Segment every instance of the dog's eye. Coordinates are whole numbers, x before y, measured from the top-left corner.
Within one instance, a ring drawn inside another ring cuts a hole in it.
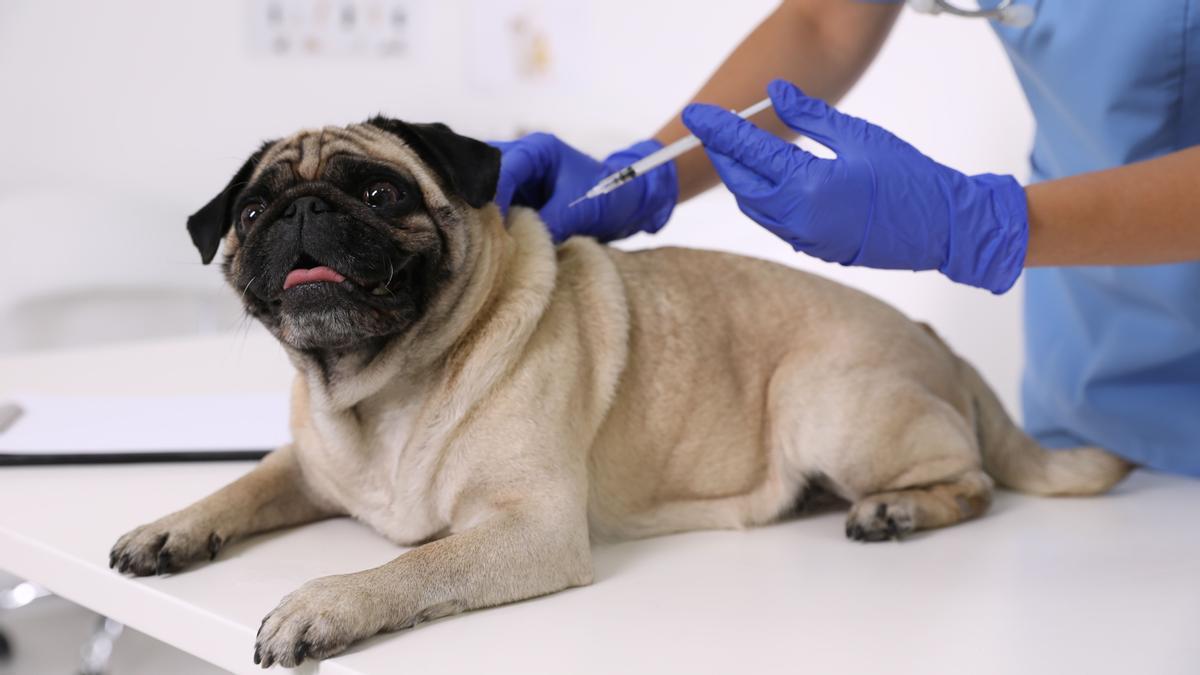
[[[402,192],[395,186],[389,183],[383,182],[379,182],[371,185],[364,190],[362,198],[365,203],[373,208],[380,208],[394,205],[402,199]]]
[[[266,209],[266,204],[260,201],[245,206],[242,210],[239,218],[239,222],[243,231],[248,231],[251,226]]]

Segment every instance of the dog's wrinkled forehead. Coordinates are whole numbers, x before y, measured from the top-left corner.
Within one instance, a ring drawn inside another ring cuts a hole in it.
[[[211,263],[221,240],[231,231],[237,199],[250,187],[266,187],[268,192],[281,193],[294,184],[326,180],[325,169],[340,158],[351,157],[396,169],[414,180],[423,194],[425,205],[437,207],[450,206],[451,201],[460,201],[470,208],[481,209],[493,199],[499,178],[500,151],[488,144],[456,133],[442,123],[410,123],[377,115],[362,124],[300,132],[280,141],[270,142],[250,157],[221,191],[187,220],[187,229],[205,264]]]
[[[302,131],[276,142],[267,148],[250,179],[251,183],[262,182],[271,183],[279,189],[296,182],[320,180],[324,177],[332,159],[340,156],[359,157],[401,168],[415,179],[427,195],[431,191],[442,194],[435,173],[423,160],[417,151],[395,135],[368,124],[358,124],[345,127],[327,127],[320,129]]]

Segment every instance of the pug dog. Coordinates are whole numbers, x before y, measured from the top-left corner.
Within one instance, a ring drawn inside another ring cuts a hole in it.
[[[361,124],[302,132],[264,145],[186,225],[206,264],[224,242],[224,275],[251,314],[277,338],[296,369],[291,402],[291,443],[274,451],[243,477],[195,504],[123,535],[111,551],[110,566],[133,575],[164,574],[215,556],[231,540],[334,516],[353,516],[409,550],[381,567],[309,581],[284,599],[261,623],[253,659],[265,667],[330,657],[365,637],[457,613],[543,595],[592,581],[590,542],[700,529],[752,527],[786,517],[816,489],[827,489],[850,503],[845,532],[852,541],[882,541],[975,518],[988,508],[994,482],[1041,496],[1103,493],[1128,473],[1129,464],[1097,447],[1047,452],[1015,426],[983,379],[928,329],[864,293],[776,264],[722,253],[670,248],[625,253],[578,236],[555,248],[536,211],[514,207],[505,217],[492,202],[500,163],[496,149],[437,124],[414,124],[378,117]]]

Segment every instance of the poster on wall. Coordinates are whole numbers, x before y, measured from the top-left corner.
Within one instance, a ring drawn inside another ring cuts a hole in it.
[[[465,36],[468,78],[472,86],[486,92],[510,92],[514,90],[533,89],[558,93],[585,86],[588,80],[592,41],[588,18],[589,4],[546,0],[470,0],[464,4]]]
[[[412,53],[425,20],[421,13],[421,0],[254,0],[248,4],[250,49],[254,55],[277,57],[333,57],[404,58]]]

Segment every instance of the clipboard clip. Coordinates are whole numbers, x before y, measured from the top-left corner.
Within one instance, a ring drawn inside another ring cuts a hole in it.
[[[4,433],[24,414],[24,410],[16,403],[5,403],[0,405],[0,433]]]

